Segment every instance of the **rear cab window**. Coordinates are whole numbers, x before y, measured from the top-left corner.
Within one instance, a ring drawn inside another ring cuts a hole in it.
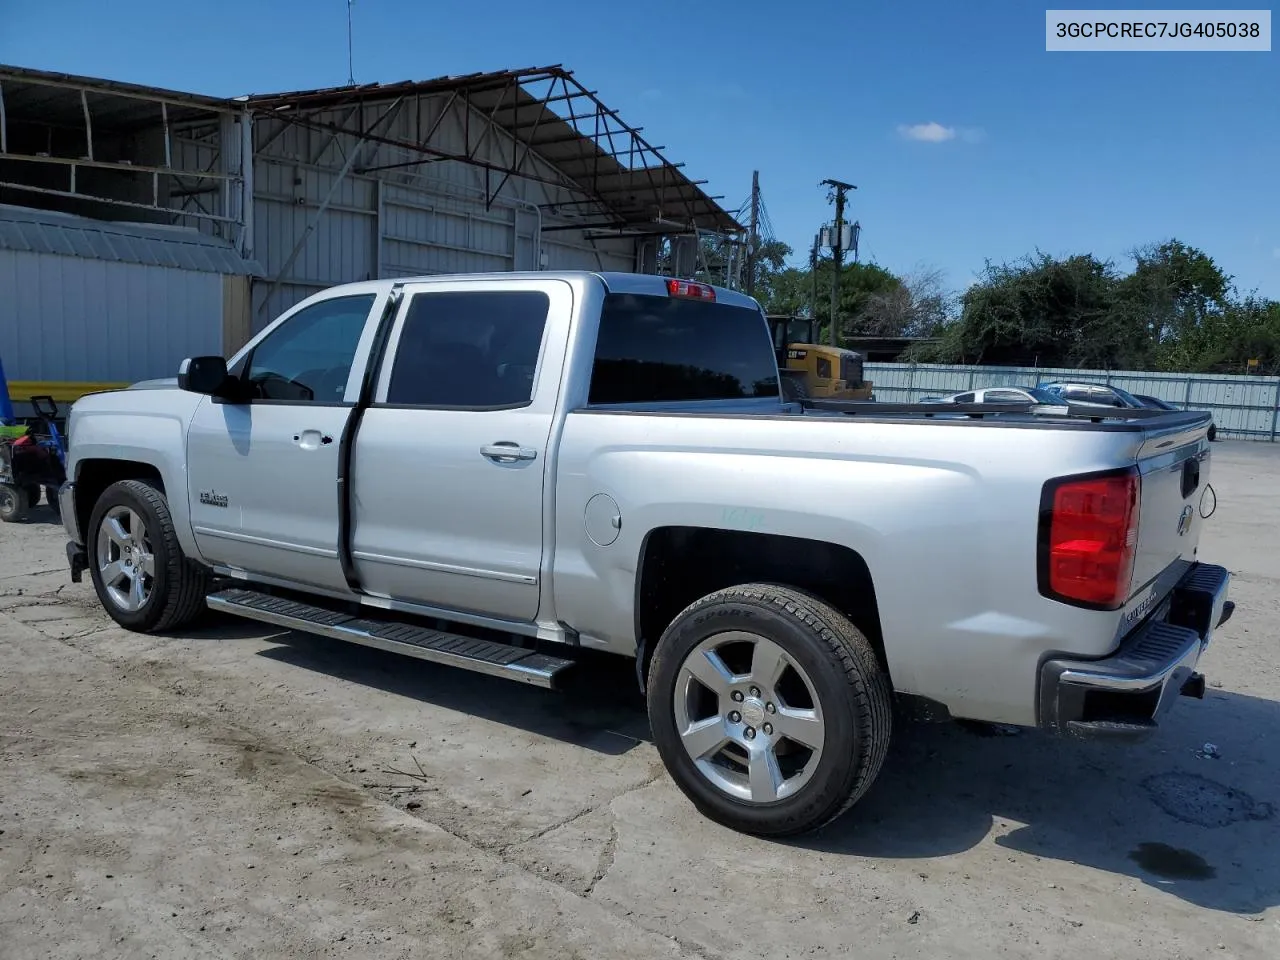
[[[767,325],[758,311],[742,306],[664,296],[612,293],[605,295],[600,320],[588,401],[591,405],[759,398],[780,398],[776,359]]]

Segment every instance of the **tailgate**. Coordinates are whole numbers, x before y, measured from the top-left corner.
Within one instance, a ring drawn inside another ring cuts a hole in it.
[[[1167,418],[1154,418],[1137,455],[1137,465],[1141,474],[1139,517],[1130,602],[1126,606],[1126,614],[1136,618],[1144,615],[1168,592],[1190,563],[1194,561],[1204,514],[1210,514],[1216,506],[1214,495],[1208,491],[1210,468],[1210,445],[1206,436],[1211,417],[1205,414],[1188,422],[1187,414],[1175,414]]]

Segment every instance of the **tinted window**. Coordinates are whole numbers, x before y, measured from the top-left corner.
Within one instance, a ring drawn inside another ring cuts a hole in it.
[[[863,360],[860,354],[846,354],[841,357],[841,379],[845,380],[849,385],[860,385],[863,381]]]
[[[1087,388],[1074,387],[1064,389],[1060,392],[1068,401],[1083,402],[1100,402],[1098,398],[1094,397]]]
[[[973,403],[975,400],[975,394],[971,392],[957,395],[952,398],[952,402],[962,404]]]
[[[1036,388],[1027,391],[1032,397],[1038,403],[1055,405],[1061,403],[1061,397],[1048,390]]]
[[[816,376],[820,378],[829,379],[832,377],[832,364],[829,358],[819,356],[816,358]]]
[[[549,296],[539,291],[501,290],[497,291],[464,291],[415,294],[410,302],[393,363],[387,398],[387,403],[439,407],[508,407],[528,404],[532,397],[535,373],[549,307]]]
[[[1118,387],[1110,387],[1110,391],[1124,406],[1137,408],[1144,405],[1135,396]]]
[[[984,393],[984,402],[999,403],[1023,403],[1027,402],[1027,397],[1019,391],[1007,390],[989,390]]]
[[[778,397],[779,381],[769,333],[760,314],[748,308],[683,299],[610,293],[604,300],[589,398],[590,403],[613,403]]]
[[[330,299],[301,310],[285,321],[252,350],[245,379],[254,399],[333,403],[342,401],[357,346],[375,298],[373,294]]]

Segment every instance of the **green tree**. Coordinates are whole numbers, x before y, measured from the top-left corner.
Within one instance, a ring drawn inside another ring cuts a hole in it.
[[[1013,264],[988,264],[979,280],[962,295],[959,320],[943,329],[940,343],[917,352],[918,356],[942,361],[1002,365],[1089,365],[1115,366],[1118,357],[1124,355],[1131,337],[1112,312],[1118,280],[1113,265],[1085,253],[1060,260],[1041,252]]]
[[[1141,359],[1166,369],[1182,369],[1188,343],[1197,339],[1196,332],[1213,318],[1220,318],[1230,303],[1231,281],[1204,252],[1175,239],[1133,251],[1135,269],[1118,284],[1115,311],[1124,323],[1142,327],[1150,351]]]

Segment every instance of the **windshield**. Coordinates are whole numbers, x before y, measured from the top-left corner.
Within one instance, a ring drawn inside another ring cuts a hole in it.
[[[1141,407],[1144,405],[1136,397],[1124,390],[1115,386],[1111,386],[1110,388],[1120,400],[1128,406],[1135,407]]]
[[[1058,395],[1042,388],[1027,388],[1025,392],[1029,394],[1037,403],[1059,405],[1063,404],[1063,399]]]

